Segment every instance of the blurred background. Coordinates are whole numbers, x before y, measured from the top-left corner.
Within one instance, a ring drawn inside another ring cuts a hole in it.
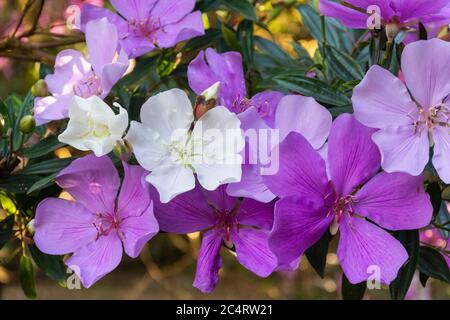
[[[340,299],[340,289],[341,273],[336,254],[336,238],[332,242],[327,259],[327,268],[323,280],[318,276],[304,257],[298,272],[275,274],[266,279],[259,278],[239,265],[229,250],[222,248],[223,265],[218,286],[212,294],[204,295],[192,287],[198,250],[201,236],[197,233],[184,236],[160,234],[153,239],[143,251],[139,259],[131,260],[126,257],[117,269],[89,289],[76,289],[70,290],[61,286],[41,273],[37,274],[38,299],[232,299]],[[302,23],[301,15],[294,6],[305,1],[289,0],[274,0],[270,1],[255,1],[257,14],[267,24],[269,31],[259,28],[255,28],[255,34],[272,39],[289,54],[295,55],[291,42],[299,42],[312,57],[318,46]],[[7,53],[0,51],[0,98],[4,98],[11,93],[25,94],[39,77],[39,65],[32,56],[21,55],[21,52]],[[73,40],[69,47],[84,51],[84,44],[75,36],[67,38],[68,31],[65,26],[67,6],[88,3],[108,6],[107,1],[99,0],[83,1],[67,0],[47,0],[37,23],[45,38],[45,32],[61,35],[60,39]],[[17,247],[11,242],[0,251],[0,299],[21,299],[25,298],[18,280],[17,263],[14,251]],[[14,30],[21,13],[27,1],[0,0],[0,41]],[[431,279],[426,289],[421,286],[417,275],[407,297],[411,299],[450,299],[450,286]],[[368,290],[365,297],[369,299],[389,299],[389,290],[384,287],[380,290]],[[234,19],[221,12],[216,12],[210,19]],[[425,240],[438,241],[433,234],[425,232],[423,236]],[[54,46],[54,55],[65,46]]]

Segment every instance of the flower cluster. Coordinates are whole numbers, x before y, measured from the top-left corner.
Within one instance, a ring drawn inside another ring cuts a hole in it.
[[[252,95],[246,82],[243,60],[239,52],[223,52],[210,48],[198,52],[187,66],[188,83],[192,92],[176,88],[154,94],[140,107],[140,121],[129,121],[129,112],[117,103],[110,107],[106,98],[116,83],[126,74],[130,60],[204,34],[201,12],[194,10],[195,0],[172,1],[156,0],[123,2],[111,0],[117,13],[87,4],[83,7],[79,28],[85,33],[88,56],[73,50],[64,50],[57,56],[54,73],[44,78],[51,95],[35,99],[34,112],[38,126],[68,117],[67,127],[58,140],[84,152],[93,152],[74,161],[56,176],[56,183],[72,196],[72,200],[49,198],[42,201],[36,209],[34,242],[43,253],[71,256],[64,262],[76,272],[85,287],[89,287],[119,265],[123,252],[133,258],[138,256],[146,243],[160,231],[181,234],[202,233],[194,286],[203,292],[211,292],[217,283],[221,266],[220,248],[235,252],[237,262],[260,277],[266,277],[276,271],[297,269],[303,254],[325,236],[339,234],[337,254],[342,270],[351,284],[367,281],[371,266],[379,267],[381,283],[390,284],[409,259],[408,252],[391,232],[420,229],[429,226],[433,216],[433,207],[424,187],[424,168],[432,163],[442,183],[450,184],[450,43],[437,39],[417,41],[407,45],[402,54],[401,67],[403,79],[375,64],[353,90],[352,102],[354,114],[345,113],[333,118],[328,106],[312,98],[275,88]],[[363,13],[371,3],[381,6],[383,26],[395,24],[401,29],[416,27],[418,21],[426,24],[448,22],[449,1],[418,2],[414,6],[407,1],[347,1],[345,5],[323,0],[319,6],[322,13],[337,18],[350,27],[366,28],[367,15]],[[108,155],[118,149],[120,160],[114,163]],[[115,165],[124,169],[122,182]],[[120,157],[122,152],[129,152],[128,157]],[[198,96],[194,104],[189,97]]]

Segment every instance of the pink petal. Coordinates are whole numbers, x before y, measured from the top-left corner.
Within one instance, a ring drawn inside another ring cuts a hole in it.
[[[316,243],[327,231],[334,217],[333,215],[328,215],[328,211],[321,202],[315,202],[305,198],[292,196],[284,198],[278,201],[275,206],[275,219],[273,228],[270,235],[269,242],[270,247],[278,259],[279,267],[290,269],[296,260],[297,261],[304,251]]]
[[[372,274],[372,268],[379,268],[381,283],[388,284],[397,277],[398,271],[408,259],[408,254],[399,241],[382,229],[360,218],[350,218],[343,216],[340,226],[340,238],[337,253],[341,266],[350,283],[354,284],[366,281]]]
[[[214,288],[218,281],[218,273],[222,265],[222,261],[219,253],[222,245],[222,238],[215,229],[207,232],[203,235],[201,247],[198,256],[197,268],[194,281],[193,286],[197,288],[204,293],[210,293]]]
[[[263,203],[250,199],[244,199],[240,205],[238,213],[236,217],[239,224],[249,226],[255,227],[268,230],[272,229],[274,218],[274,209],[275,201],[268,203]]]
[[[433,165],[437,171],[440,177],[445,183],[450,184],[450,128],[446,127],[438,126],[433,129],[434,146]]]
[[[278,264],[275,256],[268,247],[268,238],[269,234],[268,231],[252,229],[242,228],[232,233],[231,238],[236,250],[236,257],[240,264],[249,270],[261,277],[266,277],[270,275]]]
[[[116,169],[110,159],[106,156],[99,158],[92,154],[76,160],[59,174],[55,179],[59,186],[72,195],[76,201],[87,208],[92,212],[97,213],[112,213],[115,209],[115,200],[120,184],[120,179]]]
[[[251,101],[252,105],[258,106],[258,112],[260,116],[266,123],[270,128],[275,128],[275,116],[279,102],[283,98],[284,94],[280,92],[276,91],[267,90],[257,94],[252,97]]]
[[[328,158],[330,173],[338,195],[348,195],[358,186],[364,183],[376,174],[380,167],[381,158],[377,146],[372,142],[371,137],[374,131],[362,125],[351,115],[347,114],[343,114],[338,117],[332,125],[328,142]]]
[[[160,19],[162,25],[165,25],[175,23],[179,21],[187,15],[193,11],[195,4],[196,0],[158,0],[151,11],[151,15]]]
[[[329,16],[338,19],[341,23],[350,28],[363,29],[367,29],[367,24],[368,16],[353,9],[344,6],[335,2],[326,0],[319,0],[319,10],[322,15]]]
[[[66,94],[68,95],[53,96],[49,96],[42,98],[36,98],[34,105],[34,114],[37,126],[42,125],[54,120],[58,120],[63,119],[68,117],[68,111],[71,104],[73,100],[73,94]]]
[[[152,9],[158,1],[161,2],[166,2],[159,0],[130,0],[126,1],[120,0],[111,0],[111,3],[114,7],[121,15],[127,19],[134,19],[141,20],[145,21],[150,13]]]
[[[416,130],[413,126],[404,126],[400,127],[389,127],[376,132],[373,136],[373,140],[378,146],[382,156],[382,166],[385,171],[390,172],[403,172],[416,176],[422,173],[429,160],[429,140],[426,130],[421,131],[421,129]]]
[[[48,254],[58,255],[71,253],[83,246],[95,240],[97,235],[97,231],[93,224],[96,215],[80,204],[70,201],[54,198],[48,198],[41,201],[36,209],[35,224],[35,231],[34,240],[39,250]]]
[[[352,99],[356,119],[365,125],[372,128],[384,128],[388,126],[398,126],[411,124],[419,118],[419,110],[416,104],[412,100],[406,86],[396,77],[386,70],[378,66],[372,66],[360,84],[354,88]]]
[[[414,177],[403,173],[388,173],[382,172],[366,183],[356,195],[356,202],[353,208],[357,214],[367,217],[382,227],[391,230],[409,230],[418,229],[426,226],[430,223],[433,211],[429,196],[425,192],[423,187],[424,181],[423,176]]]
[[[65,262],[67,266],[73,270],[77,274],[85,288],[89,288],[90,287],[101,278],[115,269],[120,263],[122,256],[122,244],[116,232],[112,231],[107,235],[100,236],[96,241],[92,242],[78,250]]]

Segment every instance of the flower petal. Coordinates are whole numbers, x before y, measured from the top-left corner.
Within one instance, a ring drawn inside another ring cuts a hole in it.
[[[80,204],[87,208],[92,212],[97,213],[114,212],[115,206],[115,200],[120,184],[120,179],[116,169],[110,159],[106,156],[98,158],[91,154],[82,158],[75,160],[66,168],[59,173],[55,180],[60,187],[71,194],[76,200]]]
[[[269,238],[269,246],[278,259],[279,268],[286,269],[290,269],[304,252],[306,250],[317,242],[327,231],[334,217],[333,215],[328,215],[327,209],[324,207],[323,203],[312,201],[308,198],[289,196],[278,201],[275,206],[275,216],[274,225]]]
[[[166,1],[154,0],[130,0],[126,1],[120,0],[111,0],[111,3],[118,12],[124,17],[131,20],[134,19],[144,21],[147,19],[150,12],[157,2],[164,2]]]
[[[210,68],[206,62],[205,57],[205,51],[200,51],[196,58],[190,62],[187,73],[189,85],[192,90],[198,95],[199,95],[209,88],[215,83],[220,81],[222,86],[223,79],[220,79],[218,75]],[[218,90],[222,91],[222,87]]]
[[[382,172],[366,183],[356,195],[356,202],[353,207],[354,211],[359,215],[367,217],[382,227],[391,230],[407,230],[418,229],[426,226],[430,223],[433,211],[429,196],[424,190],[423,186],[424,180],[422,176],[415,177],[402,173],[388,173]]]
[[[119,34],[126,34],[128,31],[128,25],[126,21],[120,16],[107,9],[89,4],[85,4],[82,8],[80,18],[79,29],[84,32],[86,31],[86,26],[90,21],[97,20],[107,17],[108,21],[115,25],[119,32]],[[130,0],[133,1],[140,1],[138,0]],[[128,7],[128,1],[126,5]],[[147,0],[141,0],[144,1],[149,1]]]
[[[222,243],[222,239],[219,233],[215,229],[207,232],[203,235],[202,242],[198,256],[197,269],[193,286],[197,288],[204,293],[208,293],[212,292],[219,279],[218,273],[221,267],[222,263],[220,255],[220,250]]]
[[[54,120],[58,120],[63,119],[68,117],[69,108],[73,101],[73,94],[68,94],[66,95],[53,96],[49,96],[42,98],[36,98],[34,105],[34,112],[36,123],[39,126],[47,123]]]
[[[214,225],[216,220],[213,213],[213,209],[208,203],[208,195],[211,193],[206,193],[198,186],[192,190],[179,195],[169,202],[163,204],[157,199],[154,200],[155,214],[160,225],[161,230],[179,234],[183,234],[196,232],[204,230]]]
[[[284,197],[292,195],[296,195],[321,201],[331,193],[326,172],[325,162],[318,153],[303,136],[295,132],[289,134],[279,147],[279,168],[277,173],[273,175],[264,175],[263,180],[270,190],[276,195],[280,197]]]
[[[178,22],[187,15],[193,11],[195,4],[196,0],[167,0],[163,1],[157,1],[152,10],[151,15],[160,19],[162,25],[172,24]]]
[[[251,100],[251,104],[258,107],[258,112],[261,117],[271,129],[275,127],[275,116],[279,102],[283,98],[284,94],[280,92],[276,91],[267,90],[257,94],[253,96]]]
[[[352,99],[356,119],[368,127],[381,129],[390,126],[398,126],[411,124],[419,118],[419,110],[413,101],[405,85],[396,77],[386,70],[378,66],[372,66],[359,85],[354,88]]]
[[[450,43],[444,41],[439,39],[432,39],[427,41],[420,41],[414,42],[406,46],[402,54],[402,70],[408,87],[414,97],[424,109],[427,109],[441,104],[445,98],[450,94],[450,82],[447,80],[450,73]]]
[[[332,17],[338,19],[341,23],[350,28],[363,29],[367,29],[367,24],[368,16],[353,9],[347,7],[335,2],[326,0],[319,0],[319,10],[321,14]]]
[[[382,167],[387,172],[403,172],[416,176],[422,173],[429,160],[429,140],[426,131],[417,130],[412,126],[403,126],[401,127],[389,127],[376,132],[373,136],[373,140],[378,146],[382,156]]]
[[[378,268],[382,283],[388,284],[396,278],[398,271],[408,259],[408,255],[401,243],[388,233],[380,228],[362,219],[354,217],[350,219],[344,215],[340,224],[340,238],[337,253],[341,266],[350,283],[356,284],[367,280],[371,274],[371,268]]]
[[[334,122],[332,126],[328,143],[328,160],[331,177],[339,196],[344,196],[350,194],[354,188],[364,183],[376,174],[380,167],[381,159],[377,146],[373,142],[371,138],[374,131],[362,125],[351,115],[347,114],[342,114]]]
[[[330,113],[327,109],[316,102],[313,98],[296,95],[288,95],[281,99],[276,112],[276,128],[280,130],[280,141],[284,140],[290,132],[297,132],[303,135],[311,144],[314,149],[319,149],[324,143],[328,137],[332,121],[332,117]]]
[[[261,229],[270,230],[272,229],[274,218],[274,209],[275,201],[268,203],[262,203],[258,201],[251,199],[244,198],[239,208],[238,213],[236,217],[238,222],[242,225],[256,227]]]
[[[75,202],[54,198],[48,198],[41,201],[36,209],[35,224],[35,231],[34,240],[39,250],[48,254],[58,255],[71,253],[83,246],[95,240],[97,235],[97,231],[93,224],[96,215],[82,205]]]
[[[101,278],[115,269],[120,263],[122,256],[122,244],[116,232],[112,231],[107,235],[100,236],[97,240],[83,247],[75,252],[65,263],[70,268],[77,274],[85,288],[89,288],[90,287]]]
[[[231,234],[231,238],[236,250],[236,257],[240,264],[249,270],[261,277],[267,277],[272,273],[277,265],[277,261],[275,256],[268,247],[268,240],[269,232],[265,230],[258,230],[254,229],[240,228],[239,230],[235,231]]]
[[[440,126],[433,129],[434,146],[433,165],[437,171],[440,177],[445,183],[450,184],[450,129],[447,127],[442,127]]]

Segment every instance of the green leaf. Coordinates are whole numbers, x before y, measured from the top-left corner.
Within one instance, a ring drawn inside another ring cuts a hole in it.
[[[10,215],[3,219],[0,223],[0,249],[2,248],[11,237],[13,234],[14,219],[14,215]]]
[[[263,53],[275,61],[278,65],[285,66],[295,66],[296,64],[294,60],[275,43],[267,39],[257,36],[254,38],[256,47]]]
[[[49,255],[41,252],[35,245],[31,245],[29,248],[32,257],[37,266],[49,277],[54,280],[58,282],[60,285],[65,286],[65,282],[66,268],[64,264],[61,256],[53,255]]]
[[[35,163],[28,166],[20,172],[20,175],[35,175],[50,174],[58,172],[66,167],[76,159],[76,156],[71,158],[59,159],[53,159],[45,161]]]
[[[16,175],[12,175],[8,177],[1,179],[0,184],[0,188],[8,191],[12,193],[20,194],[24,194],[28,191],[31,186],[41,179],[41,176],[31,175],[22,175],[18,174]]]
[[[421,272],[419,272],[419,280],[422,286],[425,288],[427,283],[429,279],[429,276],[428,276]]]
[[[20,120],[21,120],[23,116],[31,114],[31,110],[33,105],[34,97],[31,93],[31,91],[29,91],[27,95],[23,101],[21,103],[15,121],[13,131],[13,150],[18,150],[21,146],[21,144],[23,140],[23,135],[20,131]]]
[[[393,300],[403,300],[411,284],[417,266],[418,260],[420,243],[419,234],[419,230],[411,230],[407,231],[400,231],[395,234],[395,236],[403,245],[408,252],[409,260],[399,271],[396,279],[390,283],[390,295]]]
[[[362,282],[357,284],[351,284],[343,272],[342,279],[342,298],[345,300],[362,300],[367,286],[366,282]]]
[[[447,227],[450,226],[448,223],[450,222],[450,213],[447,208],[446,202],[442,200],[440,209],[438,214],[436,218],[436,222]],[[450,237],[450,231],[441,228],[437,228],[442,237],[447,241]]]
[[[307,258],[311,265],[321,278],[324,278],[327,257],[329,242],[331,241],[332,237],[330,233],[326,232],[318,242],[316,243],[305,252]]]
[[[235,11],[241,14],[247,19],[255,22],[259,21],[256,15],[255,7],[247,0],[222,0],[221,3],[223,6],[230,10]]]
[[[222,23],[221,26],[222,35],[227,46],[233,51],[242,52],[242,49],[239,42],[236,34],[235,31],[228,27],[226,24]]]
[[[249,20],[243,20],[240,24],[237,31],[238,37],[242,50],[244,58],[246,64],[250,69],[254,64],[254,46],[253,23]]]
[[[51,186],[54,182],[54,180],[58,174],[59,173],[55,173],[43,178],[35,183],[28,189],[27,194],[31,194],[33,192],[41,190]]]
[[[441,190],[440,186],[438,182],[428,184],[426,191],[430,196],[431,201],[433,208],[433,215],[434,217],[438,215],[441,207],[442,198],[441,194]]]
[[[307,96],[313,97],[318,101],[327,104],[337,106],[345,106],[351,104],[351,100],[346,95],[335,88],[320,80],[300,75],[278,75],[273,78],[273,81],[283,88]]]
[[[340,50],[336,49],[334,46],[328,45],[326,47],[327,57],[327,61],[331,69],[337,76],[346,81],[361,80],[364,76],[364,72],[358,62],[349,55]]]
[[[444,258],[439,252],[432,248],[424,246],[423,245],[420,249],[418,268],[420,272],[421,272],[429,277],[440,280],[445,282],[450,283],[450,271],[449,267]]]
[[[23,255],[20,260],[20,267],[19,274],[21,286],[26,296],[31,299],[35,299],[37,296],[35,282],[35,272],[32,263],[31,259],[28,257]]]
[[[64,146],[65,146],[65,144],[60,142],[59,143],[58,136],[54,135],[52,135],[32,146],[23,150],[23,155],[28,158],[37,158],[43,156],[60,148]]]

